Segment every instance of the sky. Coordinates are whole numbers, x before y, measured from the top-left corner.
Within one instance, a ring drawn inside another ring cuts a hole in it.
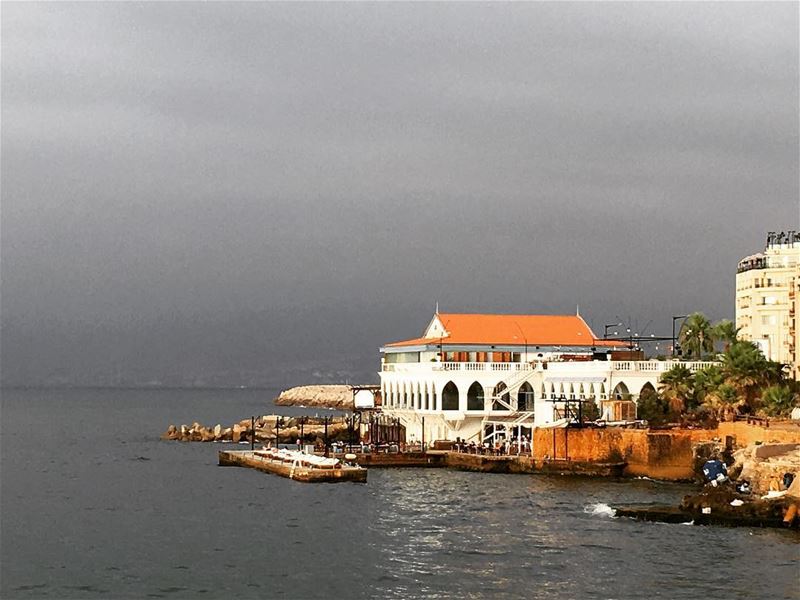
[[[438,303],[442,312],[581,313],[597,334],[619,319],[644,333],[670,334],[672,316],[700,310],[713,319],[733,318],[736,261],[763,248],[767,231],[800,229],[798,3],[24,3],[2,2],[0,185],[0,373],[4,385],[117,384],[277,385],[376,380],[381,343],[420,335]]]

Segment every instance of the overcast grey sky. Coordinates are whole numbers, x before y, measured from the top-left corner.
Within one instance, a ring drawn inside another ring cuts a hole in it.
[[[800,229],[798,174],[798,3],[514,3],[510,4],[2,3],[2,368],[3,382],[208,379],[247,383],[302,359],[323,378],[366,377],[376,369],[379,344],[420,334],[438,300],[444,311],[571,313],[577,303],[598,334],[619,315],[657,333],[669,332],[671,315],[699,309],[713,318],[733,317],[734,276],[737,259],[761,249],[767,230]]]

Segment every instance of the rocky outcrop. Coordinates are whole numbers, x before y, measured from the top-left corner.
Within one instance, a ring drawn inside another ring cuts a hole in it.
[[[800,477],[800,444],[752,444],[733,453],[735,462],[730,471],[732,477],[741,481],[747,480],[754,493],[763,494],[771,490],[778,491],[782,489],[783,476],[787,473],[793,473],[796,479]]]
[[[277,406],[299,406],[325,408],[344,410],[352,410],[354,406],[353,401],[353,388],[349,385],[309,385],[294,387],[281,392],[274,402]]]
[[[251,441],[252,434],[252,424],[250,419],[244,419],[226,428],[219,424],[209,428],[195,421],[191,426],[183,424],[178,427],[172,423],[161,436],[163,440],[209,442],[230,442],[235,443]],[[268,442],[275,443],[277,415],[265,415],[255,418],[255,441],[262,443]],[[314,443],[323,439],[325,425],[322,418],[308,418],[303,425],[303,443]],[[300,437],[300,423],[297,418],[284,417],[280,430],[280,443],[295,443]],[[328,423],[328,436],[330,441],[342,440],[346,441],[348,433],[347,425],[342,418],[337,418]]]

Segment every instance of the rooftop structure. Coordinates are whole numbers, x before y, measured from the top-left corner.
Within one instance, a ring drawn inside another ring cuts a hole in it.
[[[798,352],[800,337],[796,321],[798,298],[800,290],[800,234],[794,231],[783,233],[769,232],[763,252],[746,257],[738,263],[736,279],[736,325],[740,330],[740,338],[756,343],[767,358],[789,365],[793,378],[800,376],[800,356]]]

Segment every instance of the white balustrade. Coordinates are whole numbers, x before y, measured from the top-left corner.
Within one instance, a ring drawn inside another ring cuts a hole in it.
[[[491,370],[496,371],[509,371],[510,369],[510,364],[512,363],[485,363],[491,365]]]
[[[552,361],[540,363],[447,362],[436,362],[432,361],[419,363],[384,363],[381,370],[385,372],[410,373],[428,373],[434,371],[511,371],[519,373],[546,369],[553,374],[564,373],[591,373],[611,371],[620,372],[664,372],[680,364],[694,372],[720,363],[711,361],[626,361]]]

